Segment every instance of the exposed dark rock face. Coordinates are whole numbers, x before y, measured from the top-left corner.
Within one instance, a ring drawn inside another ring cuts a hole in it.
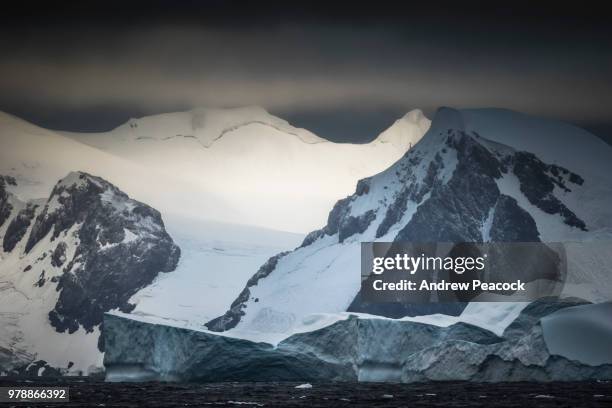
[[[352,301],[347,310],[348,312],[363,313],[394,318],[401,318],[407,316],[419,316],[439,313],[454,316],[459,316],[466,306],[464,302],[421,303],[383,302],[369,302],[363,298],[361,293],[358,293]]]
[[[517,152],[514,156],[514,162],[513,171],[521,182],[520,187],[521,191],[528,199],[533,204],[545,212],[551,214],[560,214],[564,219],[566,224],[587,231],[585,223],[580,219],[556,197],[554,196],[553,192],[555,185],[566,191],[571,191],[566,185],[568,181],[575,184],[581,185],[584,181],[579,175],[575,174],[564,168],[554,165],[548,165],[540,161],[535,155],[525,152]],[[567,176],[567,181],[563,177]]]
[[[311,232],[307,234],[299,248],[304,247],[305,247],[310,245],[325,235],[325,231],[322,229],[318,230],[316,230]]]
[[[376,217],[375,212],[371,210],[357,217],[353,216],[345,217],[339,227],[339,242],[344,242],[344,240],[353,235],[363,233],[367,229],[370,224]]]
[[[228,330],[236,326],[240,320],[241,317],[245,314],[244,309],[251,295],[249,288],[256,285],[259,280],[266,277],[275,270],[279,260],[288,252],[284,252],[270,258],[265,264],[261,266],[257,273],[250,278],[245,287],[236,300],[231,305],[229,309],[224,315],[214,319],[205,324],[207,328],[213,331],[223,331]]]
[[[65,263],[66,259],[66,252],[67,246],[65,242],[59,242],[54,251],[51,257],[51,262],[52,266],[59,267],[60,267]]]
[[[30,378],[37,377],[49,378],[60,377],[65,374],[65,370],[63,370],[50,366],[46,360],[37,360],[32,362],[11,367],[4,373],[9,376],[26,377]]]
[[[398,234],[394,241],[421,242],[478,242],[482,240],[481,226],[490,209],[496,202],[500,193],[494,179],[501,177],[499,161],[486,149],[472,138],[463,133],[451,134],[447,140],[447,145],[457,150],[457,166],[451,178],[447,184],[434,186],[430,198],[419,206],[413,217]]]
[[[19,212],[12,220],[7,229],[3,239],[3,248],[5,252],[9,252],[13,250],[17,244],[25,235],[35,215],[36,210],[38,206],[29,202],[26,207]]]
[[[497,242],[540,242],[539,233],[535,222],[528,212],[523,209],[519,206],[514,198],[501,194],[498,199],[494,209],[493,218],[489,234],[492,241]]]
[[[16,182],[14,178],[6,176],[0,176],[0,227],[4,224],[9,217],[13,208],[12,204],[9,201],[9,193],[7,189],[7,185],[16,185]]]
[[[328,217],[328,221],[326,226],[324,230],[327,235],[333,235],[339,232],[340,229],[345,220],[350,214],[350,204],[353,200],[353,195],[338,201],[330,212]]]
[[[75,332],[81,324],[87,331],[102,323],[103,312],[116,308],[127,311],[132,307],[127,301],[138,290],[152,282],[159,272],[169,272],[175,268],[181,252],[166,232],[159,212],[146,205],[131,199],[113,185],[100,178],[83,173],[72,173],[55,186],[46,204],[34,221],[25,248],[27,254],[48,234],[52,242],[75,226],[72,233],[78,241],[72,259],[67,259],[67,243],[59,241],[51,255],[51,266],[65,268],[57,281],[57,289],[60,293],[55,308],[48,313],[51,324],[60,332]],[[21,238],[28,227],[34,211],[33,206],[28,206],[13,221],[4,241],[5,245],[14,246]],[[37,283],[40,287],[47,282],[43,272]]]
[[[586,231],[586,225],[552,193],[556,185],[565,191],[570,191],[570,184],[581,184],[585,181],[578,175],[562,167],[544,163],[531,153],[521,152],[500,153],[483,146],[480,135],[469,135],[461,130],[449,129],[445,145],[456,151],[458,163],[450,179],[446,184],[439,183],[437,175],[442,162],[439,153],[435,155],[419,188],[421,198],[424,192],[431,192],[431,197],[421,205],[410,221],[396,237],[395,241],[446,242],[480,242],[483,238],[481,228],[493,207],[494,215],[489,238],[494,241],[519,241],[528,242],[539,241],[539,234],[535,222],[529,213],[519,206],[514,198],[500,194],[496,181],[509,171],[513,171],[519,180],[521,191],[530,202],[547,213],[560,215],[566,224]],[[379,227],[378,236],[384,235],[392,224],[401,219],[408,198],[419,203],[420,197],[408,193],[415,184],[409,184],[389,208],[385,217]]]
[[[436,183],[437,185],[440,181],[438,177],[440,170],[444,168],[444,164],[441,156],[439,152],[434,156],[434,159],[429,164],[427,172],[425,176],[422,181],[422,186],[421,191],[417,197],[413,197],[414,201],[419,202],[423,196],[433,188]]]
[[[357,184],[355,194],[359,196],[366,194],[368,194],[370,190],[370,182],[371,178],[367,178],[365,179],[359,180]]]
[[[376,237],[379,238],[385,235],[391,227],[400,221],[406,210],[408,202],[408,198],[412,192],[414,184],[411,184],[408,188],[404,188],[395,198],[395,199],[389,206],[382,221],[379,225],[376,232]]]
[[[344,242],[344,240],[355,234],[363,233],[369,226],[376,217],[375,211],[369,211],[363,214],[356,216],[350,214],[350,204],[354,201],[355,197],[365,194],[369,191],[368,179],[359,180],[355,195],[339,200],[330,212],[326,226],[320,230],[316,230],[308,234],[302,243],[301,248],[308,245],[325,235],[330,235],[339,234],[339,242]]]
[[[21,368],[18,372],[21,375],[32,377],[59,377],[63,375],[62,371],[49,365],[45,360],[38,360],[32,363],[31,363],[26,366]]]
[[[393,200],[387,208],[385,215],[378,227],[376,233],[376,238],[380,238],[388,232],[390,228],[400,222],[405,213],[409,201],[420,204],[428,192],[429,194],[434,184],[439,184],[439,180],[436,178],[440,170],[444,168],[444,164],[440,155],[436,154],[434,161],[430,162],[426,176],[422,182],[418,181],[413,171],[422,161],[421,153],[411,150],[405,154],[403,159],[398,163],[399,167],[394,174],[403,187],[393,196]]]
[[[46,281],[45,274],[45,270],[43,270],[39,276],[39,277],[38,281],[33,285],[39,287],[45,286],[44,285]]]
[[[6,376],[25,377],[29,378],[38,377],[58,377],[64,374],[65,370],[60,369],[50,366],[45,360],[36,359],[36,355],[22,352],[15,353],[14,350],[5,348],[0,345],[0,377]]]

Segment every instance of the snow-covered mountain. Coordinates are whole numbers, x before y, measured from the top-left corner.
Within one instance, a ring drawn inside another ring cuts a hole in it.
[[[352,311],[395,316],[422,314],[408,306],[392,305],[391,310],[362,302],[359,297],[360,281],[360,243],[374,241],[457,242],[518,241],[569,242],[599,241],[609,246],[612,228],[612,185],[609,176],[612,165],[612,148],[591,134],[575,127],[504,110],[490,109],[461,111],[443,107],[437,113],[428,132],[406,155],[384,172],[360,181],[354,194],[338,202],[329,214],[327,225],[322,229],[310,233],[298,249],[274,256],[251,278],[228,312],[207,324],[208,328],[248,338],[260,338],[262,333],[289,334],[311,315]],[[569,282],[587,300],[598,301],[612,298],[608,251],[595,243],[586,247],[568,245]]]
[[[432,124],[418,111],[410,112],[368,145],[334,144],[298,129],[258,108],[223,110],[200,110],[137,119],[105,134],[70,134],[47,131],[7,115],[0,115],[0,241],[0,368],[25,372],[85,372],[101,364],[103,343],[98,344],[103,312],[138,321],[193,329],[214,346],[220,336],[277,344],[302,333],[309,348],[320,332],[356,334],[346,311],[370,320],[375,315],[395,317],[427,313],[402,305],[390,307],[367,304],[359,298],[361,241],[563,241],[568,252],[570,276],[565,294],[596,302],[611,299],[609,242],[612,234],[611,148],[587,132],[568,125],[497,109],[469,110],[439,109]],[[526,304],[473,304],[435,311],[461,316],[431,315],[356,324],[365,327],[389,324],[401,334],[416,327],[412,323],[455,327],[464,336],[462,323],[473,324],[502,337],[510,349],[487,347],[477,350],[481,357],[518,354],[513,337],[504,333],[520,316]],[[125,324],[111,319],[117,325],[111,336],[122,354],[131,352],[125,340],[158,330],[128,322],[121,342],[115,341]],[[273,229],[299,230],[317,224],[331,207],[326,226],[305,237]],[[150,343],[141,354],[144,360],[174,344],[154,335],[161,343]],[[440,344],[439,354],[410,362],[417,365],[445,358],[449,343]],[[199,344],[199,334],[164,331],[181,344],[183,335]],[[542,337],[539,323],[520,335]],[[113,355],[109,360],[120,365],[127,354]],[[369,344],[377,340],[362,334],[357,337]],[[355,193],[332,205],[334,201],[355,189]],[[271,229],[240,224],[268,225]],[[289,345],[291,356],[298,346]]]
[[[72,172],[56,183],[48,198],[23,202],[13,192],[19,189],[19,182],[12,177],[0,176],[0,237],[2,244],[0,251],[0,349],[6,360],[0,359],[0,369],[5,372],[27,372],[33,363],[41,372],[58,369],[62,372],[86,372],[101,365],[103,343],[99,342],[103,313],[113,309],[131,311],[135,306],[128,301],[137,291],[151,283],[158,274],[175,270],[181,252],[166,232],[160,213],[154,209],[133,199],[105,180],[82,172]]]
[[[296,128],[258,108],[202,110],[136,119],[106,134],[67,134],[43,129],[7,114],[0,114],[0,172],[3,184],[0,200],[0,280],[3,289],[0,304],[0,369],[33,372],[86,372],[102,364],[98,343],[102,313],[111,309],[129,311],[135,316],[153,316],[163,320],[197,326],[225,312],[254,271],[272,255],[298,246],[304,235],[239,224],[245,222],[279,226],[288,221],[287,229],[306,228],[332,201],[349,190],[359,177],[382,170],[422,136],[430,122],[417,110],[400,119],[375,141],[363,146],[330,143],[305,130]],[[153,247],[146,251],[138,245],[138,231],[157,225],[180,248],[181,258]],[[161,211],[151,225],[134,226],[128,219],[135,207],[123,191]],[[236,205],[251,212],[247,219],[236,211]],[[174,266],[159,266],[163,255]],[[103,233],[109,236],[96,241],[91,237]],[[274,213],[277,223],[265,218]],[[107,272],[122,265],[114,275]],[[157,274],[173,268],[173,273]]]
[[[132,196],[137,197],[165,214],[247,225],[256,225],[271,229],[304,233],[324,222],[327,211],[339,197],[350,193],[358,179],[380,172],[397,160],[412,145],[416,143],[429,127],[430,121],[418,110],[412,111],[396,122],[371,143],[361,145],[333,143],[319,137],[306,130],[297,128],[258,107],[230,109],[202,109],[151,116],[132,120],[108,133],[72,133],[47,130],[7,114],[0,112],[0,174],[14,177],[19,183],[19,196],[25,200],[46,197],[54,183],[71,171],[84,171],[104,178]],[[293,216],[298,211],[302,217]]]
[[[328,210],[339,197],[350,193],[358,179],[375,174],[387,168],[416,143],[429,127],[430,121],[418,110],[412,111],[398,121],[371,143],[361,145],[332,143],[304,129],[297,128],[257,107],[230,109],[197,109],[192,111],[158,115],[135,119],[107,133],[89,134],[62,133],[67,137],[103,152],[157,172],[168,178],[174,178],[190,186],[189,191],[166,202],[143,192],[137,195],[166,214],[174,213],[195,218],[206,214],[207,219],[296,232],[307,232],[322,223]]]
[[[8,114],[0,112],[0,174],[14,178],[18,184],[13,190],[14,194],[24,201],[39,199],[46,199],[57,181],[74,171],[81,171],[104,178],[128,194],[158,208],[160,203],[177,208],[177,203],[189,201],[185,199],[193,187],[179,178],[163,174],[154,167],[146,168],[137,164],[73,140],[54,131],[44,129]],[[208,199],[209,206],[223,206],[212,196],[202,192],[200,197]],[[174,196],[180,201],[172,201]]]
[[[291,222],[309,219],[322,210],[355,185],[355,174],[373,174],[379,170],[373,168],[391,160],[416,143],[429,126],[429,122],[418,109],[399,119],[369,145],[332,144],[303,129],[297,129],[257,107],[234,110],[199,110],[178,114],[160,115],[132,121],[108,134],[96,135],[70,135],[144,167],[155,166],[188,178],[203,174],[224,174],[220,184],[214,186],[212,177],[199,177],[200,189],[215,192],[216,196],[247,193],[239,204],[260,220],[273,217],[268,228],[204,221],[185,212],[177,215],[173,209],[163,213],[169,231],[183,251],[183,257],[174,273],[162,276],[151,286],[136,294],[131,301],[137,305],[132,313],[141,316],[154,316],[169,322],[181,322],[195,327],[225,312],[256,270],[271,256],[298,246],[304,235],[271,230],[285,214],[291,214]],[[244,179],[249,179],[249,187],[245,190]],[[322,192],[327,196],[323,201],[318,201]],[[180,132],[180,136],[168,137],[173,132]],[[180,302],[176,301],[177,293],[181,293]],[[296,189],[303,190],[294,196]]]

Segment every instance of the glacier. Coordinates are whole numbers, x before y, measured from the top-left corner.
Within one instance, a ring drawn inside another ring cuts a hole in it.
[[[556,336],[557,327],[571,327],[576,316],[585,317],[596,311],[599,316],[612,313],[612,303],[592,305],[575,298],[560,299],[542,299],[525,306],[513,320],[497,334],[489,330],[460,320],[446,326],[400,319],[386,319],[373,316],[345,314],[329,325],[314,330],[293,334],[275,344],[247,340],[208,331],[168,325],[119,313],[107,314],[105,318],[105,338],[107,349],[104,359],[107,381],[339,381],[384,381],[403,382],[468,380],[489,382],[502,381],[556,381],[599,380],[612,378],[612,364],[608,361],[587,361],[574,356],[585,345],[578,342],[568,343],[552,350],[547,338]],[[590,329],[606,335],[597,339],[602,344],[612,342],[612,332],[601,329],[607,324],[599,320]],[[556,321],[551,328],[550,320]]]

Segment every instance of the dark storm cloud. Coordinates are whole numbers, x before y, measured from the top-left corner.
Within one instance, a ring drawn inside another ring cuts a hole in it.
[[[498,12],[484,14],[469,8],[460,15],[434,10],[404,10],[380,16],[357,12],[342,19],[305,11],[297,14],[270,13],[252,8],[221,6],[194,18],[192,10],[157,2],[152,9],[120,9],[104,14],[75,13],[32,16],[25,19],[30,24],[14,24],[6,29],[0,41],[0,108],[39,117],[68,112],[90,112],[110,106],[135,115],[201,106],[228,106],[256,104],[289,117],[316,117],[328,112],[381,112],[400,112],[419,107],[431,110],[440,105],[463,107],[498,106],[576,121],[607,122],[610,118],[612,61],[608,31],[601,23],[586,24],[579,18],[555,17],[547,19],[516,17],[496,19]]]

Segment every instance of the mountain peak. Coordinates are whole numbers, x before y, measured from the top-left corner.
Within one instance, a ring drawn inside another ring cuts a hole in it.
[[[409,111],[400,119],[408,120],[409,122],[418,123],[423,119],[427,119],[428,120],[425,116],[422,110],[417,108]]]
[[[429,129],[431,122],[420,109],[415,109],[410,111],[396,121],[376,138],[376,141],[383,143],[391,143],[399,149],[405,151],[409,149],[416,144]]]
[[[295,137],[305,143],[318,143],[327,141],[307,130],[294,127],[286,121],[271,114],[261,106],[247,106],[232,108],[209,108],[199,107],[188,111],[159,114],[131,120],[112,131],[114,135],[123,139],[143,141],[167,141],[179,139],[190,139],[198,143],[205,148],[209,148],[227,135],[247,127],[260,126]],[[264,131],[256,134],[263,135]]]
[[[86,172],[80,171],[72,171],[67,175],[63,178],[57,182],[56,186],[65,188],[74,186],[79,187],[87,183],[93,182],[95,184],[100,185],[97,177],[92,176]]]
[[[223,316],[206,324],[212,330],[256,331],[260,328],[281,333],[291,333],[292,324],[313,313],[328,312],[350,312],[376,314],[391,317],[436,313],[460,313],[462,306],[430,305],[426,308],[400,303],[382,306],[362,301],[359,278],[361,242],[560,242],[590,240],[594,231],[609,230],[611,192],[608,181],[601,178],[601,174],[609,174],[611,151],[601,149],[600,157],[607,156],[608,162],[601,161],[595,152],[578,160],[571,160],[575,150],[591,151],[600,143],[563,124],[502,110],[463,110],[440,108],[425,136],[389,169],[360,181],[354,194],[338,201],[329,213],[327,226],[309,234],[299,248],[272,259],[264,266]],[[381,136],[382,141],[406,143],[402,133],[420,115],[417,111],[400,119]],[[602,298],[610,288],[592,288]],[[547,150],[558,150],[554,158],[542,157]],[[607,164],[608,172],[595,172],[591,170]],[[286,297],[283,285],[290,287],[292,297]],[[332,292],[326,292],[329,282],[337,283]],[[582,276],[579,269],[568,269],[568,273]],[[299,265],[299,279],[294,275],[295,265]]]

